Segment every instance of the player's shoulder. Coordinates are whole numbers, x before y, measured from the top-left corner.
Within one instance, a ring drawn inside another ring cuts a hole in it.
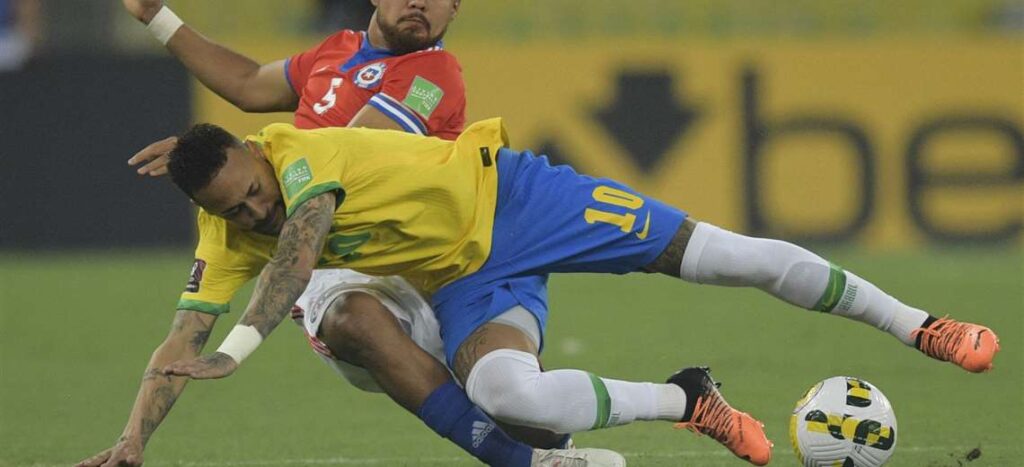
[[[342,29],[326,37],[321,43],[324,48],[331,49],[347,49],[358,50],[362,43],[363,37],[363,32],[346,29]]]
[[[276,238],[241,229],[228,222],[224,219],[210,213],[204,209],[200,208],[197,215],[197,228],[199,236],[198,250],[202,251],[206,262],[217,266],[230,267],[237,264],[265,259],[276,243]]]
[[[506,128],[503,119],[499,117],[494,117],[487,119],[478,121],[471,124],[457,137],[456,142],[457,147],[466,148],[471,152],[480,150],[478,149],[484,146],[491,147],[496,152],[498,148],[510,146],[510,142]]]
[[[255,137],[249,137],[252,139],[280,137],[280,136],[297,134],[302,131],[293,125],[293,124],[281,122],[272,123],[259,130]]]
[[[263,128],[255,135],[247,137],[246,139],[262,144],[264,149],[274,153],[278,153],[283,150],[291,149],[311,144],[323,144],[324,137],[331,138],[344,137],[354,132],[355,128],[341,127],[299,128],[289,123],[273,123]]]
[[[262,128],[254,135],[247,136],[245,140],[255,142],[261,146],[268,157],[285,149],[295,141],[301,139],[307,134],[315,130],[304,129],[300,129],[289,123],[273,123]]]
[[[244,233],[222,218],[211,213],[200,207],[197,214],[197,228],[200,244],[216,245],[217,244],[225,245],[229,242],[231,237]]]
[[[197,223],[198,241],[197,250],[203,251],[205,256],[204,260],[208,262],[214,262],[223,261],[223,256],[228,250],[233,238],[237,236],[236,229],[232,226],[224,219],[216,216],[206,211],[205,209],[199,208],[197,215]]]
[[[214,215],[202,208],[197,209],[197,226],[201,237],[206,233],[215,233],[226,232],[227,228],[227,224],[225,220]]]
[[[415,73],[417,70],[430,71],[448,74],[461,75],[462,69],[455,55],[443,49],[436,47],[431,48],[394,57],[389,65],[393,69],[408,69]]]

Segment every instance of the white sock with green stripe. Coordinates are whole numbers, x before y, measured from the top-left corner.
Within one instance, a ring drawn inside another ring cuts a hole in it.
[[[707,223],[698,223],[690,239],[681,264],[680,277],[685,280],[702,284],[757,287],[783,300],[800,307],[843,316],[866,323],[892,334],[907,345],[914,345],[909,333],[920,326],[929,316],[926,312],[903,304],[874,285],[803,248],[783,241],[748,237],[724,230]]]
[[[587,373],[592,383],[597,400],[596,415],[592,429],[597,429],[628,424],[636,420],[657,420],[680,421],[685,413],[687,399],[684,391],[679,386],[672,384],[638,383],[603,378]]]
[[[559,433],[571,433],[627,424],[636,420],[665,420],[678,421],[683,417],[686,406],[686,395],[677,385],[630,382],[601,378],[580,370],[562,370],[542,371],[535,356],[526,352],[504,349],[489,353],[476,363],[467,380],[466,391],[472,401],[496,419],[510,423],[546,429]]]
[[[832,264],[833,270],[838,269],[840,274],[833,273],[830,277],[830,286],[826,294],[834,293],[818,310],[854,319],[888,332],[907,345],[913,346],[916,340],[911,337],[911,332],[919,327],[930,315],[926,312],[906,305],[883,291],[873,284],[848,271],[843,271]],[[843,290],[841,295],[833,290]],[[835,296],[841,297],[836,301]]]

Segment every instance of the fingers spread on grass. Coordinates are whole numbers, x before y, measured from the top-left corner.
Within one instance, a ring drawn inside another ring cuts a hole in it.
[[[106,461],[110,456],[112,450],[108,449],[96,455],[79,462],[75,467],[95,467],[100,465]]]

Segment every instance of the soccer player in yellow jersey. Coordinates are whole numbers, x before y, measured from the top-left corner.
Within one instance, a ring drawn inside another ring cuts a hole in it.
[[[168,163],[173,181],[203,209],[200,245],[237,258],[239,276],[260,276],[245,314],[216,353],[168,365],[164,372],[201,379],[228,376],[284,318],[305,287],[312,268],[344,267],[371,274],[401,275],[429,296],[438,319],[446,358],[472,401],[499,420],[566,433],[623,425],[636,420],[668,420],[712,436],[738,456],[760,466],[770,461],[771,447],[758,420],[730,407],[705,368],[686,368],[671,376],[665,384],[638,383],[602,378],[580,370],[543,371],[538,362],[547,314],[546,279],[552,272],[657,272],[697,283],[756,287],[793,305],[859,320],[883,330],[934,358],[952,362],[974,373],[988,370],[999,345],[995,334],[986,327],[933,316],[896,300],[871,283],[791,243],[739,235],[690,218],[684,212],[636,192],[616,181],[582,176],[566,166],[551,167],[545,158],[507,149],[508,141],[499,118],[473,124],[454,142],[382,130],[348,129],[297,130],[286,124],[274,124],[242,143],[214,125],[200,125],[182,136]],[[240,281],[225,281],[223,288],[202,293],[225,293]]]
[[[459,11],[460,0],[372,0],[376,10],[365,31],[340,30],[316,46],[287,59],[261,64],[209,39],[179,19],[162,0],[122,0],[127,12],[144,24],[201,83],[238,108],[249,112],[294,111],[297,127],[345,126],[398,129],[452,139],[464,128],[465,95],[460,66],[454,56],[443,49],[441,39]],[[443,350],[434,313],[409,284],[400,278],[366,276],[347,269],[316,270],[306,291],[293,308],[292,318],[300,325],[318,356],[354,385],[366,391],[383,392],[438,433],[486,463],[505,466],[542,465],[594,456],[586,450],[533,452],[529,447],[512,441],[477,408],[473,406],[443,364]],[[154,374],[154,368],[200,353],[219,314],[225,313],[235,283],[259,271],[246,270],[253,264],[242,255],[219,256],[216,249],[196,255],[191,276],[167,337],[154,349],[122,434],[112,446],[78,463],[82,467],[142,464],[144,448],[184,390],[185,379]],[[174,145],[173,137],[149,146],[130,160],[134,164],[145,163],[139,174],[161,175],[166,172],[166,154]],[[516,427],[511,434],[539,447],[564,446],[569,438]],[[270,251],[257,239],[246,244],[262,252]]]

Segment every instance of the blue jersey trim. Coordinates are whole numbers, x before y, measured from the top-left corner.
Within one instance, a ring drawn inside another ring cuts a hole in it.
[[[370,43],[366,31],[360,31],[362,37],[360,48],[353,56],[340,67],[340,71],[347,72],[356,67],[368,62],[391,57],[398,56],[388,49],[373,47]],[[427,50],[435,48],[439,49],[443,47],[443,41],[438,41],[436,44]]]
[[[347,72],[356,67],[364,63],[371,61],[396,56],[390,50],[382,48],[376,48],[371,45],[366,32],[361,32],[362,38],[360,48],[353,56],[340,67],[341,72]]]
[[[419,117],[402,104],[384,93],[379,93],[372,96],[368,103],[395,121],[408,132],[422,135],[426,135],[428,131],[425,125]]]
[[[299,94],[298,90],[296,90],[294,85],[290,77],[289,68],[290,70],[290,66],[292,59],[290,56],[285,62],[284,70],[284,74],[286,81],[290,88],[297,97]]]

